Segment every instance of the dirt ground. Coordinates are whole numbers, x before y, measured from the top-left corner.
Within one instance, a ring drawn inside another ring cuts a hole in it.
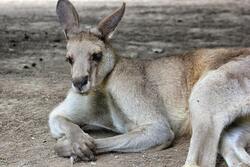
[[[9,1],[0,1],[0,166],[17,167],[70,167],[69,159],[60,158],[53,152],[54,139],[50,137],[47,121],[49,112],[64,98],[70,86],[70,67],[65,61],[65,40],[55,14],[55,0],[45,1]],[[114,37],[113,43],[119,55],[135,57],[160,56],[168,54],[184,52],[195,48],[206,47],[212,48],[217,47],[241,47],[250,46],[250,1],[246,0],[235,1],[231,0],[208,0],[200,2],[192,0],[183,1],[158,1],[150,2],[129,0],[127,4],[127,12]],[[111,167],[115,166],[124,167],[180,167],[184,163],[188,148],[189,139],[184,137],[175,142],[171,148],[157,152],[148,151],[141,153],[122,154],[112,153],[98,156],[96,162],[80,163],[73,166],[78,167],[82,166]],[[100,18],[121,4],[121,2],[90,2],[74,1],[81,16],[81,22],[85,28],[95,24]],[[153,53],[152,48],[164,49],[162,54]],[[218,157],[218,166],[223,167],[225,165],[222,159]]]

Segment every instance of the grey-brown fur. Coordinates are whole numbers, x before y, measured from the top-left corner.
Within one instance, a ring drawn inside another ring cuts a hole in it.
[[[250,164],[250,159],[244,151],[244,146],[249,140],[249,119],[242,120],[250,111],[250,99],[249,95],[250,87],[250,49],[223,49],[202,49],[185,54],[149,60],[131,59],[121,57],[115,54],[108,42],[110,36],[121,19],[125,9],[125,4],[109,16],[104,19],[96,27],[86,31],[79,30],[78,17],[74,8],[67,0],[59,0],[57,10],[60,22],[64,28],[65,34],[68,40],[67,49],[67,57],[72,65],[72,77],[73,85],[66,99],[51,112],[49,120],[50,129],[53,136],[58,139],[56,146],[56,152],[61,156],[77,158],[84,160],[95,160],[95,153],[103,153],[112,151],[127,152],[134,152],[153,148],[160,149],[168,147],[176,137],[186,134],[190,134],[192,128],[192,135],[189,153],[184,167],[214,167],[217,151],[220,152],[230,167]],[[80,128],[81,125],[94,126],[111,130],[120,134],[116,136],[100,139],[95,139],[91,137]],[[82,82],[76,86],[73,81],[88,77],[87,82]],[[235,124],[225,131],[224,128],[237,120]],[[229,136],[239,136],[234,138]],[[220,139],[222,144],[219,144]]]

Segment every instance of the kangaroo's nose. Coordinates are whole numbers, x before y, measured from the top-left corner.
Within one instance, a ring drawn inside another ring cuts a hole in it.
[[[85,77],[74,78],[72,82],[73,82],[73,84],[77,89],[81,91],[84,85],[85,86],[88,82],[88,76],[83,76]]]

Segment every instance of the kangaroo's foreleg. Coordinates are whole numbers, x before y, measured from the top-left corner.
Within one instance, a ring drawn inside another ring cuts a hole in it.
[[[54,118],[54,120],[58,121],[58,125],[61,130],[64,134],[64,136],[58,139],[57,143],[55,147],[55,150],[59,156],[66,157],[71,157],[69,156],[78,157],[82,160],[93,160],[95,159],[94,155],[95,147],[94,139],[91,137],[86,133],[77,125],[71,122],[66,118],[58,116],[57,118]]]
[[[99,109],[95,110],[91,105],[93,104],[92,100],[96,97],[86,96],[82,96],[77,94],[73,92],[69,92],[69,93],[66,99],[50,113],[49,120],[49,124],[51,133],[54,138],[58,139],[55,148],[55,150],[59,156],[66,157],[70,157],[79,158],[82,160],[94,160],[95,144],[94,139],[91,137],[80,128],[80,125],[93,125],[110,128],[109,125],[113,125],[112,124],[105,106],[101,105],[100,104]],[[93,103],[97,106],[99,104]]]
[[[161,124],[157,123],[152,123],[154,124],[149,124],[140,126],[137,128],[127,133],[120,135],[117,136],[100,139],[96,139],[95,141],[96,145],[96,151],[97,153],[101,153],[113,151],[120,152],[136,152],[145,150],[150,148],[157,147],[159,148],[157,149],[162,149],[169,146],[172,142],[174,138],[174,134],[168,125]]]

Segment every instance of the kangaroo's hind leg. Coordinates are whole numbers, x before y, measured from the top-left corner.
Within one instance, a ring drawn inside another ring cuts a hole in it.
[[[246,73],[245,70],[250,71],[249,61],[241,61],[239,62],[235,61],[210,72],[199,81],[198,81],[191,94],[189,101],[191,118],[192,128],[192,136],[189,150],[185,166],[189,166],[214,167],[215,165],[220,138],[224,128],[233,122],[237,117],[246,116],[250,111],[250,98],[249,94],[250,90],[250,74]]]
[[[221,155],[222,155],[226,162],[229,167],[231,167],[250,166],[250,157],[245,148],[250,142],[250,121],[247,121],[243,122],[238,122],[231,126],[226,130],[223,133],[220,144],[219,151]]]

